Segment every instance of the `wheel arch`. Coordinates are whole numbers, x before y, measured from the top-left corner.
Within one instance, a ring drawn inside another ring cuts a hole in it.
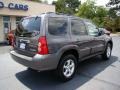
[[[111,50],[113,47],[113,42],[111,40],[107,42],[107,44],[111,44]]]
[[[74,49],[68,49],[70,50],[65,50],[61,55],[57,66],[57,68],[60,63],[62,59],[65,55],[67,55],[71,54],[75,56],[77,60],[78,63],[79,59],[79,54],[78,50]]]

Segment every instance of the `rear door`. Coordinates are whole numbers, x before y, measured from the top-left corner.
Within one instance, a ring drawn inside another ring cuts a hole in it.
[[[68,22],[68,17],[65,17],[61,16],[63,17],[57,16],[52,16],[48,18],[48,32],[46,36],[47,36],[47,42],[49,50],[50,55],[51,53],[55,53],[62,48],[67,45],[71,42],[68,32],[68,27],[69,29]]]
[[[91,43],[92,40],[91,39],[88,35],[85,25],[82,20],[78,19],[71,19],[71,30],[72,40],[73,44],[76,44],[79,48],[79,54],[80,58],[83,58],[90,55],[91,47],[92,44]]]
[[[39,39],[41,24],[41,18],[39,17],[28,17],[30,18],[26,18],[20,21],[20,23],[19,23],[15,33],[15,48],[16,52],[17,52],[24,55],[30,56],[34,56],[37,52],[38,39]]]
[[[91,49],[92,47],[91,54],[95,54],[103,51],[104,49],[105,43],[104,36],[103,35],[99,35],[99,30],[96,26],[96,24],[95,26],[92,22],[86,21],[85,23],[87,27],[89,36],[92,38],[93,38],[92,41],[92,45]]]

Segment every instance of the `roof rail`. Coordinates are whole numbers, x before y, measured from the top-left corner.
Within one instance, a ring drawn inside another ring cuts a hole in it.
[[[70,16],[72,14],[67,14],[60,12],[61,13],[55,12],[48,12],[45,14],[55,14],[62,15],[66,15]]]
[[[41,13],[44,14],[53,14],[62,15],[73,16],[70,14],[61,13],[55,12],[47,12],[45,13]]]
[[[40,15],[43,14],[55,14],[55,12],[47,12],[43,13],[40,13]]]

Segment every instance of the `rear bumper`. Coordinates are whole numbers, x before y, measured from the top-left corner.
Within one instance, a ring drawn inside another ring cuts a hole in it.
[[[17,62],[27,67],[29,67],[33,69],[41,71],[48,70],[56,69],[59,61],[57,58],[57,55],[55,54],[41,55],[37,54],[33,57],[31,57],[25,56],[15,52],[13,49],[11,52],[10,50],[10,53],[13,59]]]

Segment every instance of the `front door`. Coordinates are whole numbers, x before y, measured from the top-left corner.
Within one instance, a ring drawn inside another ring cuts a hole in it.
[[[85,25],[82,20],[80,20],[72,19],[71,22],[71,32],[73,44],[74,42],[79,48],[79,55],[80,57],[78,58],[83,58],[90,55],[91,47],[92,43],[90,42],[92,41],[90,37],[88,36],[87,31]]]
[[[96,46],[92,48],[92,52],[93,54],[96,53],[102,52],[104,49],[105,44],[105,40],[103,36],[103,35],[95,37],[94,38],[93,42],[95,45]]]
[[[88,29],[89,37],[90,35],[92,39],[93,37],[92,41],[91,54],[95,54],[103,51],[105,44],[104,38],[101,34],[101,36],[99,36],[99,31],[97,27],[91,22],[85,22],[86,25]]]

